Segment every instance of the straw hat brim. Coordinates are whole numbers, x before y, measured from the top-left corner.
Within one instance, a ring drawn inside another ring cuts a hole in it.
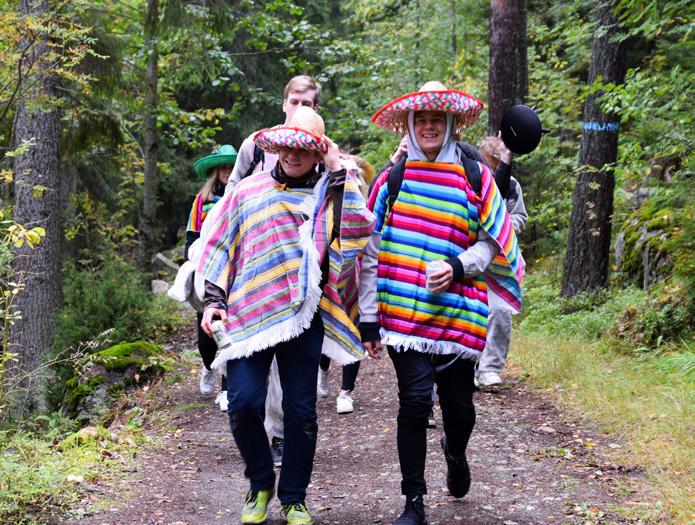
[[[473,124],[479,117],[484,106],[482,102],[477,98],[458,90],[441,90],[439,91],[420,91],[407,94],[397,98],[384,106],[372,117],[371,121],[384,129],[402,134],[407,133],[407,115],[409,111],[440,111],[454,113],[456,122],[456,130],[459,131]]]
[[[225,155],[213,154],[202,158],[196,161],[193,166],[196,173],[201,177],[206,177],[211,169],[223,165],[234,165],[238,155],[236,154]]]
[[[293,127],[285,127],[283,126],[261,130],[254,135],[254,143],[267,152],[276,153],[281,149],[296,149],[322,153],[326,152],[326,145],[322,142],[322,138],[305,130]]]

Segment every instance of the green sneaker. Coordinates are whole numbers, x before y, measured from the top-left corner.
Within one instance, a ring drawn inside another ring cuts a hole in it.
[[[241,524],[261,524],[266,521],[268,504],[273,496],[273,490],[264,490],[256,491],[250,490],[247,494],[244,506],[241,515]]]
[[[309,525],[313,523],[313,521],[304,503],[291,503],[283,506],[283,513],[287,521],[288,525]]]

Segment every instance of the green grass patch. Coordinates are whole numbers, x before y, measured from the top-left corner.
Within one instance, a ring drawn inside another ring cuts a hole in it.
[[[558,324],[556,333],[562,337],[549,335],[546,331],[536,332],[528,328],[514,334],[509,365],[520,369],[533,385],[548,389],[564,406],[578,409],[600,425],[602,430],[621,436],[628,446],[623,460],[628,463],[642,465],[675,521],[690,524],[695,516],[695,453],[693,408],[695,404],[692,349],[665,356],[656,354],[630,355],[616,351],[610,338],[600,342],[579,336],[576,326],[570,326],[569,318],[567,326]],[[597,319],[585,321],[592,325],[601,321]],[[572,323],[581,321],[570,317]]]
[[[118,434],[101,427],[86,427],[77,432],[72,431],[72,422],[66,419],[61,428],[53,423],[58,416],[44,418],[31,428],[22,430],[4,431],[0,434],[0,522],[21,525],[32,525],[57,519],[76,506],[82,497],[87,487],[101,480],[113,480],[123,471],[119,466],[130,462],[135,450],[145,439],[141,432],[123,428]]]

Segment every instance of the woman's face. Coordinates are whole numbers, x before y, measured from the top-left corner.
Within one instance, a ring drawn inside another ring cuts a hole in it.
[[[446,133],[446,113],[437,111],[419,111],[415,113],[413,122],[414,126],[415,139],[423,152],[430,160],[434,160],[442,147]]]
[[[221,184],[226,185],[228,182],[231,173],[233,169],[233,165],[223,165],[216,167],[216,173],[217,179]]]
[[[319,154],[304,150],[290,149],[284,148],[279,150],[279,162],[286,175],[290,177],[301,177],[307,174],[319,160]]]

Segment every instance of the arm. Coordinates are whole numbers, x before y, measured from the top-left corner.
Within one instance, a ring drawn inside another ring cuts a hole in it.
[[[521,187],[516,179],[512,178],[510,186],[510,193],[507,202],[507,207],[509,211],[510,219],[513,225],[516,234],[519,234],[524,229],[528,219],[528,214],[525,207]]]
[[[238,152],[237,159],[234,165],[233,171],[230,175],[225,193],[230,192],[233,187],[238,183],[249,168],[253,160],[254,145],[253,138],[253,133],[244,140]]]

